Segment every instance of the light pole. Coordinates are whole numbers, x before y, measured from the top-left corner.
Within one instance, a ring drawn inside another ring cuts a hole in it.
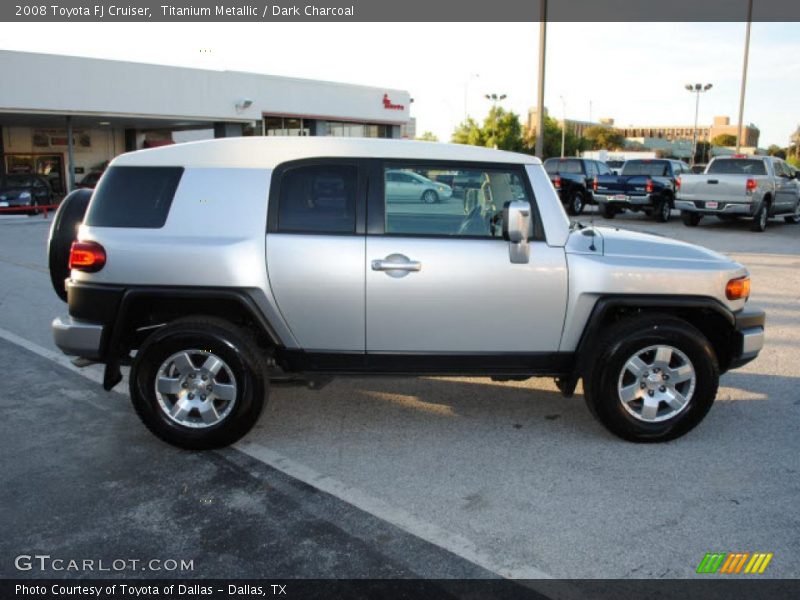
[[[468,93],[469,85],[472,79],[476,79],[480,77],[479,74],[471,74],[467,79],[464,84],[464,121],[466,124],[468,117]]]
[[[737,155],[740,151],[743,126],[743,117],[745,97],[749,55],[749,50],[753,5],[753,0],[749,0],[744,53],[740,95],[738,122],[736,146]]]
[[[499,102],[507,98],[507,94],[500,94],[493,93],[489,94],[485,94],[485,99],[492,101],[492,108],[496,109]],[[495,139],[494,149],[498,148],[497,147],[497,141],[496,137],[497,131],[496,125],[497,117],[495,109],[494,112],[494,122],[492,134]]]
[[[705,93],[714,86],[710,83],[704,85],[700,83],[694,84],[686,84],[685,89],[691,93],[696,93],[696,105],[695,118],[693,132],[690,166],[694,166],[696,153],[697,139],[697,132],[699,108],[699,98],[701,93]]]
[[[545,58],[546,44],[547,0],[539,0],[540,11],[539,14],[539,46],[538,69],[537,103],[538,109],[536,131],[535,155],[541,159],[544,159],[544,100],[545,78]]]
[[[562,106],[562,128],[561,151],[561,158],[565,158],[565,135],[567,123],[566,122],[566,102],[563,96],[559,96]]]

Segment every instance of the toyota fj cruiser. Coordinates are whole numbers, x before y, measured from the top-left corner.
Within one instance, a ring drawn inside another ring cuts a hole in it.
[[[747,307],[750,279],[744,266],[709,250],[661,237],[570,223],[539,159],[530,156],[467,146],[401,141],[322,138],[240,138],[198,142],[123,154],[112,162],[85,208],[90,191],[81,189],[65,200],[55,220],[50,241],[52,278],[57,292],[69,302],[69,315],[53,320],[54,342],[67,354],[106,364],[104,387],[111,390],[121,379],[121,365],[131,364],[130,393],[136,411],[152,433],[175,445],[197,449],[225,446],[242,437],[258,420],[271,382],[293,380],[315,386],[332,375],[439,374],[480,375],[506,380],[551,375],[563,393],[570,396],[581,378],[587,406],[610,431],[630,441],[666,441],[688,432],[705,416],[715,399],[720,374],[754,359],[763,345],[765,312]],[[462,199],[441,194],[436,202],[407,201],[386,184],[387,174],[406,171],[434,181],[443,173],[480,182],[473,207],[465,214]]]

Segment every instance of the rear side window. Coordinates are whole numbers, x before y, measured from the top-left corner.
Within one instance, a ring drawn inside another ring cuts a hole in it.
[[[283,232],[336,233],[355,233],[356,217],[357,178],[357,167],[350,165],[314,165],[293,168],[286,171],[281,180],[278,204],[278,231]]]
[[[707,169],[706,174],[735,174],[758,175],[767,175],[764,160],[736,159],[723,159],[721,160],[714,160]]]
[[[184,170],[182,167],[123,167],[110,167],[103,176],[91,202],[85,221],[86,225],[98,227],[159,228],[164,226],[177,188]]]

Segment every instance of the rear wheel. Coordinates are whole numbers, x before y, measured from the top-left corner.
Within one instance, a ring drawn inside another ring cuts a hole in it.
[[[691,227],[696,227],[702,219],[702,215],[698,213],[687,211],[681,211],[681,219],[684,225]]]
[[[617,209],[607,203],[600,203],[600,212],[602,217],[608,219],[613,219],[617,213]]]
[[[671,215],[671,204],[669,198],[661,198],[657,203],[654,210],[654,216],[657,222],[668,222]]]
[[[177,320],[154,332],[145,342],[137,354],[130,375],[130,394],[134,408],[146,427],[159,438],[175,446],[197,450],[217,448],[230,445],[245,435],[255,424],[262,410],[267,392],[268,380],[261,352],[252,339],[237,327],[225,320],[211,317],[190,317]]]
[[[769,214],[769,208],[768,203],[764,202],[754,216],[753,221],[751,225],[751,230],[757,232],[764,232],[767,227],[768,218]]]
[[[579,190],[574,190],[571,195],[568,204],[568,211],[570,215],[576,216],[581,214],[584,209],[585,205],[585,197],[583,193]]]
[[[685,321],[666,315],[658,314],[631,318],[611,326],[602,337],[593,354],[596,358],[584,379],[586,401],[593,413],[608,430],[626,440],[637,442],[662,442],[682,436],[696,426],[709,411],[717,393],[719,369],[713,348],[701,332]]]

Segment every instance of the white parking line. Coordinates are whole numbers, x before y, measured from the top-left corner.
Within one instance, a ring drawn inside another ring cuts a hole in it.
[[[482,551],[470,540],[442,529],[359,489],[348,485],[332,477],[322,474],[275,451],[260,444],[245,440],[233,445],[239,451],[295,479],[331,495],[404,531],[427,542],[444,549],[503,578],[533,580],[554,580],[553,576],[535,567],[520,563],[500,561]],[[53,362],[96,383],[102,384],[103,374],[97,367],[77,368],[66,355],[41,346],[5,329],[0,328],[0,338]],[[551,583],[547,588],[548,598],[574,598],[583,596],[568,584],[558,585],[558,592]],[[530,587],[536,589],[535,582]]]

